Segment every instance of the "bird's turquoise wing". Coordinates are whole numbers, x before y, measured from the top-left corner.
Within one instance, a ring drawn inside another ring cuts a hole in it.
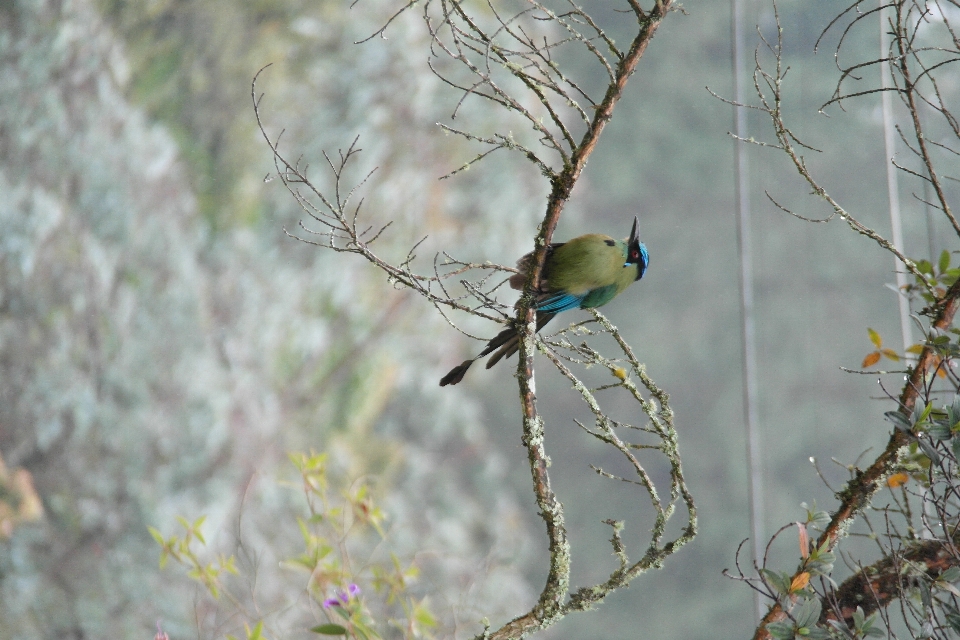
[[[615,283],[604,287],[595,288],[582,295],[577,295],[565,292],[558,292],[538,302],[536,307],[538,311],[556,313],[579,308],[587,309],[603,306],[614,298],[618,293],[618,287]]]
[[[568,310],[576,309],[581,307],[581,303],[585,296],[580,296],[564,292],[558,292],[538,302],[536,306],[538,311],[545,312],[557,313]]]

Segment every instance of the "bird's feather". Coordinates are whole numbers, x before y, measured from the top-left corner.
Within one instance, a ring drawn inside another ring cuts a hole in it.
[[[564,311],[580,308],[585,296],[572,294],[563,292],[558,293],[547,296],[537,301],[536,308],[538,311],[558,313]]]

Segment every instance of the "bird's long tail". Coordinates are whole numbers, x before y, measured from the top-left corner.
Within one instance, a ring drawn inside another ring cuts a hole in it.
[[[519,340],[517,331],[514,326],[508,326],[488,342],[483,351],[474,358],[466,360],[446,374],[440,381],[440,386],[454,385],[460,382],[472,364],[477,360],[493,353],[485,368],[489,369],[502,359],[511,356],[519,350]],[[552,313],[538,313],[536,329],[538,333],[556,314]]]

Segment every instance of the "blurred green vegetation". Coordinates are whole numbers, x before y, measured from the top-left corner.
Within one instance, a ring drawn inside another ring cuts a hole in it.
[[[442,343],[427,338],[448,325],[430,317],[368,267],[316,251],[283,235],[303,214],[278,182],[263,179],[274,171],[250,107],[250,81],[259,67],[274,63],[263,79],[264,111],[274,136],[281,129],[313,159],[363,134],[362,172],[380,167],[366,206],[396,218],[384,256],[402,255],[423,232],[456,245],[468,234],[481,252],[485,245],[515,255],[522,247],[503,243],[493,230],[526,228],[536,210],[531,192],[522,184],[499,186],[492,197],[480,199],[503,174],[471,175],[454,192],[437,178],[464,149],[456,140],[422,136],[440,116],[431,109],[438,84],[421,66],[423,41],[416,22],[397,25],[395,56],[347,45],[372,30],[383,15],[358,16],[337,3],[99,3],[14,2],[0,26],[0,218],[5,230],[0,239],[0,450],[10,469],[31,474],[46,517],[37,525],[24,516],[0,548],[0,638],[131,637],[152,633],[157,619],[171,636],[237,634],[241,622],[218,614],[183,574],[157,567],[159,550],[147,526],[169,535],[178,515],[193,521],[205,515],[210,552],[237,555],[239,568],[256,580],[259,610],[281,617],[304,584],[301,576],[258,575],[259,562],[284,555],[302,537],[291,515],[302,510],[301,498],[282,484],[295,476],[287,451],[317,449],[329,453],[331,473],[346,481],[367,477],[389,511],[388,542],[399,555],[417,558],[424,593],[435,584],[462,584],[473,596],[436,596],[443,624],[478,628],[481,615],[507,616],[514,601],[531,597],[522,571],[532,549],[515,498],[498,492],[506,467],[480,423],[480,407],[462,393],[439,394]],[[426,339],[407,340],[418,328]]]

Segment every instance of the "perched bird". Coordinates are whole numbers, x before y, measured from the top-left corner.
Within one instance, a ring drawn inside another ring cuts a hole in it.
[[[639,239],[639,220],[635,217],[630,237],[622,242],[601,234],[587,234],[563,243],[554,243],[548,246],[546,260],[536,293],[537,331],[541,330],[557,313],[578,308],[584,309],[599,307],[609,302],[645,274],[649,261],[647,249]],[[440,387],[460,383],[469,368],[476,360],[493,353],[486,366],[490,368],[500,360],[517,352],[519,339],[516,327],[510,326],[493,338],[479,355],[462,363],[453,369],[440,380]],[[528,253],[517,262],[518,272],[509,281],[511,288],[522,290],[533,261],[533,253]]]

